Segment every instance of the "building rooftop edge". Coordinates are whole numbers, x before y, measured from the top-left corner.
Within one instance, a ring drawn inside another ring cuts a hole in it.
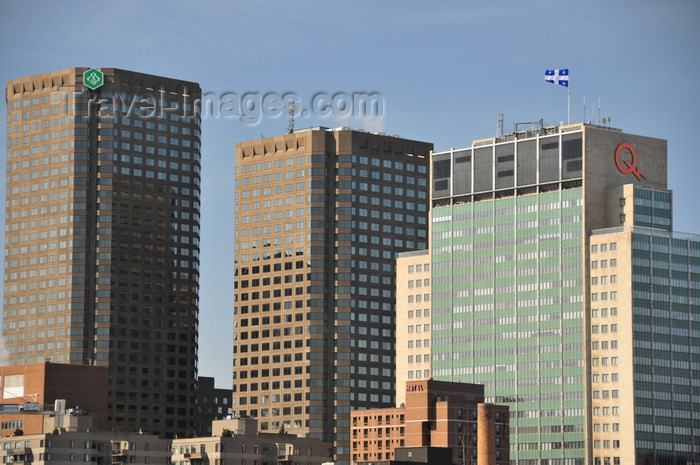
[[[638,233],[652,235],[666,237],[673,239],[689,240],[697,242],[700,242],[700,234],[689,233],[653,228],[638,226],[620,226],[616,227],[596,229],[591,231],[591,236],[627,232]]]
[[[428,249],[423,249],[425,250],[420,250],[401,252],[397,254],[397,258],[402,258],[420,256],[425,256],[429,255],[430,250]]]
[[[348,126],[341,126],[332,128],[324,126],[312,126],[314,127],[302,128],[298,128],[294,129],[293,133],[297,133],[311,131],[339,132],[345,131],[350,132],[355,132],[369,134],[374,135],[383,136],[406,139],[405,137],[403,137],[399,134],[391,134],[381,131],[370,131],[363,129],[352,128]],[[408,140],[415,140],[413,139],[407,139]]]
[[[473,140],[471,145],[458,148],[453,147],[448,150],[433,151],[432,155],[448,153],[453,151],[470,149],[476,147],[508,142],[542,136],[568,133],[583,129],[584,127],[622,133],[622,129],[588,123],[576,123],[574,124],[550,126],[528,130],[508,133],[501,137],[491,137]]]
[[[98,69],[104,72],[108,70],[114,72],[123,73],[127,73],[172,81],[177,81],[190,84],[200,85],[198,81],[151,73],[120,68],[105,66],[104,67],[98,66],[89,67],[85,66],[76,66],[72,67],[55,70],[7,79],[6,84],[21,82],[42,77],[55,76],[72,72],[81,73],[93,68]]]
[[[383,132],[374,132],[362,129],[356,129],[345,126],[332,128],[323,126],[315,126],[304,128],[296,128],[291,132],[282,132],[277,134],[251,139],[244,140],[236,142],[236,146],[253,142],[268,141],[274,139],[314,132],[333,133],[338,133],[342,132],[355,133],[388,138],[397,139],[418,144],[423,144],[434,148],[434,143],[419,139],[403,137],[399,134],[391,134]],[[430,154],[430,150],[423,155],[416,155],[420,158],[428,158]]]

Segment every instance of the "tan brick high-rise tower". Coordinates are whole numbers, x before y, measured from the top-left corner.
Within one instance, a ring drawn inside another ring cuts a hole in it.
[[[200,122],[193,108],[202,91],[196,83],[107,68],[89,71],[85,68],[73,68],[8,81],[6,92],[8,129],[7,142],[7,200],[5,264],[4,333],[11,365],[49,361],[59,363],[109,365],[108,426],[170,436],[187,431],[194,415],[194,387],[197,371],[199,244]]]
[[[236,188],[237,216],[235,245],[236,263],[234,366],[234,412],[259,417],[261,431],[285,430],[294,434],[306,434],[335,443],[335,456],[340,462],[349,460],[349,416],[352,409],[394,405],[395,259],[399,252],[427,247],[428,170],[427,161],[432,144],[354,130],[317,128],[237,144]]]

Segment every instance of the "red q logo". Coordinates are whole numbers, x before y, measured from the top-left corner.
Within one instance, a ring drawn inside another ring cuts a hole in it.
[[[622,143],[617,148],[615,152],[615,162],[618,169],[621,173],[626,174],[633,173],[639,181],[642,177],[646,178],[637,166],[638,158],[636,151],[629,143]],[[621,155],[625,149],[631,154],[631,160],[621,160]]]

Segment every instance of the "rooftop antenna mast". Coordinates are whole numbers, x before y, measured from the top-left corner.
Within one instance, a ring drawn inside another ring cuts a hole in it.
[[[497,137],[499,138],[503,138],[504,136],[504,116],[503,112],[499,111],[498,113],[497,124]]]
[[[289,99],[288,104],[285,108],[289,109],[288,110],[288,123],[287,134],[293,134],[295,127],[295,113],[297,109],[297,104],[293,99]]]

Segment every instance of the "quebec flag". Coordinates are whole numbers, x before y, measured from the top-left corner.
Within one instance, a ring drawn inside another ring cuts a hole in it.
[[[544,78],[547,82],[558,84],[565,87],[569,87],[569,69],[557,69],[553,70],[546,70]]]

